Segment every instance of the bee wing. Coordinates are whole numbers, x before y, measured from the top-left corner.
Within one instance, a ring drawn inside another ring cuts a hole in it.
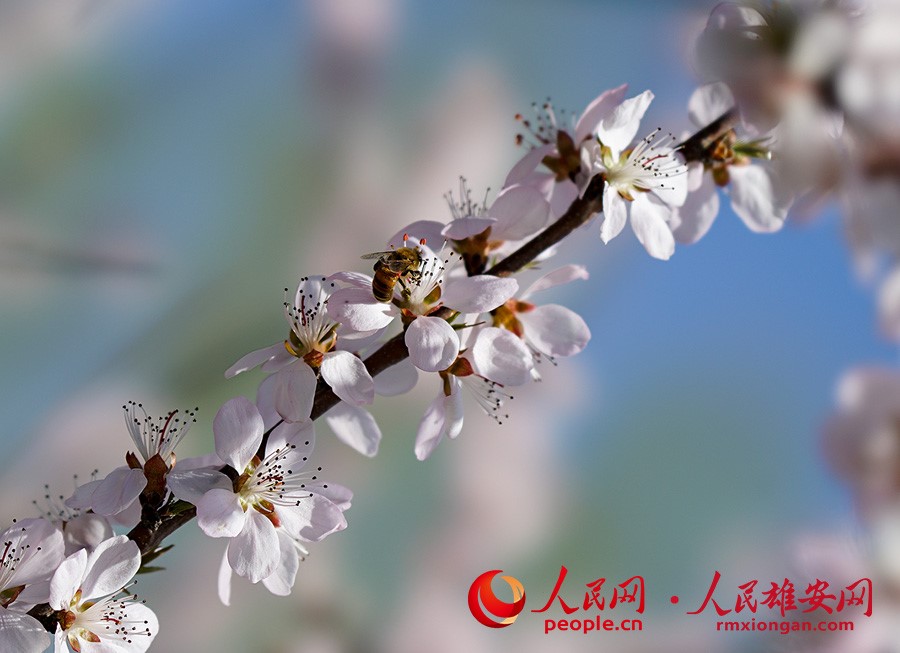
[[[361,256],[361,259],[370,259],[383,258],[392,254],[394,251],[383,251],[381,252],[375,252],[367,254]]]

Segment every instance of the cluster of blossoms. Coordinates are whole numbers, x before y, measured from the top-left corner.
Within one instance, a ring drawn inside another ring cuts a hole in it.
[[[225,402],[213,419],[215,454],[178,460],[175,450],[196,420],[194,409],[151,418],[139,402],[124,405],[126,428],[133,445],[122,466],[77,487],[73,495],[49,506],[44,517],[19,522],[3,533],[0,575],[0,649],[37,653],[47,647],[54,632],[56,650],[145,651],[159,629],[153,612],[130,591],[135,574],[165,551],[162,539],[194,516],[205,535],[226,541],[218,582],[220,599],[228,605],[235,573],[280,595],[290,594],[308,545],[346,528],[352,493],[342,485],[325,481],[312,461],[316,420],[321,416],[338,438],[364,456],[376,456],[383,433],[367,407],[379,396],[407,394],[423,377],[436,394],[423,410],[412,448],[418,460],[426,460],[443,440],[457,437],[464,430],[465,389],[482,411],[502,424],[515,388],[541,381],[541,366],[583,351],[591,334],[583,319],[568,307],[543,301],[548,290],[588,277],[584,266],[552,263],[558,241],[593,218],[603,244],[619,236],[627,223],[650,256],[664,260],[674,255],[676,243],[692,244],[706,234],[720,209],[720,188],[739,217],[754,232],[778,231],[794,205],[835,187],[847,199],[887,180],[886,197],[896,196],[900,135],[868,133],[863,115],[890,111],[872,79],[880,51],[871,52],[882,21],[898,13],[891,2],[873,7],[868,17],[842,1],[813,0],[791,3],[722,4],[714,10],[699,43],[708,80],[688,101],[688,115],[698,132],[680,137],[640,125],[654,97],[650,90],[630,96],[625,85],[601,93],[575,120],[562,120],[547,102],[530,118],[517,116],[524,129],[518,140],[527,149],[492,200],[474,201],[465,181],[448,198],[447,220],[421,220],[408,225],[363,257],[375,262],[371,275],[353,270],[303,277],[282,305],[288,328],[284,340],[242,356],[224,375],[229,378],[258,367],[263,374],[254,401],[240,396]],[[842,392],[842,416],[828,433],[837,466],[855,483],[863,503],[880,505],[899,493],[897,465],[900,383],[895,375],[880,373],[854,375]],[[861,256],[877,249],[900,254],[900,240],[884,242],[883,234],[900,235],[870,208],[884,204],[855,202],[847,220]],[[895,273],[882,302],[887,331],[900,335],[900,273]],[[836,177],[832,163],[839,153],[852,161],[850,176]],[[872,106],[848,101],[868,87]]]

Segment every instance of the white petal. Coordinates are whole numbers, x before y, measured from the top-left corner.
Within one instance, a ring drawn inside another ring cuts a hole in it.
[[[487,327],[480,330],[472,348],[472,361],[479,372],[487,378],[500,384],[514,386],[524,384],[531,380],[531,370],[533,366],[533,357],[520,338],[505,329]]]
[[[86,513],[67,520],[63,534],[66,550],[70,553],[82,548],[93,550],[102,542],[112,537],[114,533],[112,527],[107,519],[94,513]]]
[[[278,354],[286,351],[282,342],[268,347],[250,352],[241,358],[234,364],[225,371],[225,378],[231,378],[243,372],[251,369],[263,364]]]
[[[65,500],[65,505],[71,508],[79,510],[87,510],[92,509],[92,504],[93,494],[102,482],[102,479],[91,481],[81,485],[76,488],[72,496]]]
[[[92,507],[96,513],[106,516],[110,516],[118,514],[135,502],[147,484],[147,480],[142,469],[131,469],[127,467],[121,467],[114,470],[103,479],[94,491],[92,498]]]
[[[461,433],[464,422],[464,413],[463,402],[459,382],[456,381],[454,389],[449,396],[444,396],[444,420],[443,431],[446,436],[452,439],[456,438]]]
[[[439,248],[445,240],[441,233],[445,225],[441,222],[429,220],[422,220],[411,223],[396,233],[388,242],[388,246],[399,247],[404,246],[404,235],[408,235],[411,241],[409,245],[417,245],[421,239],[425,239],[428,245],[432,248]]]
[[[306,484],[306,488],[311,492],[321,495],[333,503],[343,512],[350,508],[353,495],[352,491],[348,488],[337,483],[320,481],[311,481]]]
[[[293,423],[285,423],[273,430],[269,437],[267,444],[267,452],[271,452],[290,443],[295,447],[292,451],[292,458],[300,458],[297,467],[301,467],[302,456],[310,456],[315,446],[315,423],[309,420],[305,422]]]
[[[567,179],[560,182],[554,182],[550,194],[550,204],[552,216],[560,217],[568,210],[571,205],[580,195],[578,186],[573,182]],[[553,183],[553,177],[549,178]]]
[[[282,420],[275,407],[275,395],[276,379],[275,375],[268,375],[260,384],[257,389],[256,404],[264,422],[264,427],[266,431]]]
[[[602,121],[610,115],[615,108],[621,104],[628,87],[626,83],[616,88],[608,90],[603,93],[592,101],[581,115],[576,125],[575,132],[575,143],[579,143],[596,131]]]
[[[423,461],[429,457],[440,442],[444,435],[444,427],[446,414],[445,409],[445,398],[442,391],[432,402],[426,410],[417,431],[414,451],[417,459]]]
[[[596,132],[603,144],[611,148],[616,157],[631,144],[640,126],[640,122],[654,97],[653,93],[648,90],[637,96],[622,101],[611,113],[601,120]]]
[[[707,233],[718,213],[720,203],[716,185],[710,174],[703,174],[701,182],[697,188],[687,196],[686,203],[674,210],[672,219],[674,226],[673,233],[677,241],[686,244],[691,244],[697,242]]]
[[[251,509],[240,533],[229,542],[227,553],[229,562],[235,573],[248,579],[254,584],[273,573],[279,562],[279,552],[278,539],[275,527],[270,520],[257,511]]]
[[[240,504],[238,496],[231,490],[216,488],[206,493],[197,503],[197,524],[205,534],[213,538],[226,537],[234,537],[239,534],[244,527],[247,516]]]
[[[895,267],[884,280],[878,292],[878,307],[879,321],[882,331],[890,338],[894,340],[900,340],[900,267]]]
[[[491,240],[520,240],[531,236],[544,228],[547,224],[550,217],[550,205],[539,190],[528,186],[518,185],[506,188],[500,192],[489,210],[488,215],[498,221],[493,226],[491,232]]]
[[[353,271],[339,271],[328,276],[327,281],[337,281],[350,287],[361,288],[365,289],[371,287],[373,277],[370,275]]]
[[[167,476],[167,484],[170,491],[179,499],[196,505],[207,492],[215,488],[231,491],[232,487],[232,482],[227,476],[213,467],[183,470],[179,470],[177,463],[175,467]]]
[[[666,260],[671,257],[675,249],[675,241],[672,233],[666,221],[671,212],[670,208],[643,194],[638,194],[631,206],[631,222],[632,228],[638,239],[650,255],[659,259]]]
[[[140,551],[136,543],[121,535],[109,539],[97,546],[95,550],[88,555],[86,575],[81,585],[83,600],[100,598],[116,592],[122,588],[132,579],[139,569],[141,561]]]
[[[518,291],[518,282],[514,279],[497,277],[490,275],[477,275],[448,280],[442,292],[441,300],[444,305],[463,313],[480,313],[492,310],[503,304]]]
[[[423,316],[413,321],[408,328],[404,337],[409,353],[409,357],[413,364],[420,369],[427,372],[435,372],[444,370],[455,360],[459,352],[459,339],[455,330],[442,318]]]
[[[310,496],[305,496],[299,500],[296,506],[284,507],[279,507],[278,512],[282,528],[292,536],[310,542],[319,541],[331,534],[345,529],[347,525],[346,519],[340,507],[324,496],[313,492]]]
[[[462,240],[480,234],[490,227],[494,226],[497,220],[493,218],[472,217],[470,216],[457,219],[450,222],[441,232],[443,237],[454,240]]]
[[[371,287],[365,288],[349,288],[341,289],[332,294],[327,305],[328,316],[334,320],[356,331],[363,332],[374,331],[385,327],[391,323],[397,314],[396,308],[391,303],[383,303],[376,300]]]
[[[587,268],[581,265],[569,264],[547,273],[539,278],[521,295],[521,299],[524,300],[539,292],[568,283],[575,280],[586,280],[590,277]]]
[[[365,456],[372,457],[377,454],[382,435],[380,430],[373,416],[363,408],[341,402],[323,415],[325,421],[338,438],[346,444]]]
[[[41,580],[48,580],[64,558],[64,549],[63,536],[59,529],[46,519],[40,518],[30,518],[18,521],[0,535],[0,551],[8,545],[10,551],[15,551],[17,559],[12,573],[4,573],[6,585],[0,587],[0,591],[21,585],[26,585]]]
[[[225,554],[223,554],[217,577],[217,590],[219,598],[223,605],[230,606],[232,582],[233,573],[230,565],[228,561],[227,548]]]
[[[8,610],[0,607],[0,650],[19,653],[42,653],[50,644],[50,635],[35,618]]]
[[[153,611],[146,605],[140,602],[126,604],[122,609],[116,603],[116,611],[121,611],[123,622],[137,624],[142,635],[132,637],[127,640],[107,640],[106,644],[107,648],[103,648],[103,642],[97,645],[83,644],[82,653],[143,653],[149,649],[159,630],[158,619]],[[149,630],[149,635],[144,632]]]
[[[525,329],[525,337],[538,351],[551,356],[571,356],[581,352],[590,340],[590,331],[586,323],[578,314],[563,306],[549,304],[537,307],[531,311],[520,313],[518,317]]]
[[[283,343],[279,347],[279,349],[272,358],[262,364],[260,369],[265,372],[270,373],[276,372],[293,362],[297,359],[287,351]]]
[[[51,580],[49,600],[49,604],[55,609],[68,609],[72,598],[80,587],[86,571],[88,555],[87,550],[81,549],[65,559],[55,571]]]
[[[415,446],[415,455],[421,462],[429,457],[442,439],[446,437],[455,438],[462,430],[464,416],[461,395],[461,380],[456,377],[449,377],[450,394],[445,396],[443,386],[438,395],[425,412],[419,426]]]
[[[759,233],[770,233],[780,230],[786,219],[792,200],[790,194],[774,176],[769,167],[759,165],[729,166],[730,183],[726,191],[730,195],[732,207],[750,230]]]
[[[349,403],[358,405],[371,404],[374,399],[374,383],[372,378],[361,359],[350,352],[344,351],[333,351],[325,354],[320,369],[321,376],[339,398]]]
[[[238,473],[242,473],[259,448],[264,431],[264,422],[256,406],[244,397],[237,397],[227,401],[218,411],[214,419],[213,426],[216,454],[226,463],[232,466]]]
[[[276,373],[276,379],[274,383],[274,404],[278,413],[288,422],[306,422],[310,416],[315,395],[317,381],[315,373],[304,361],[298,360],[297,362]]]
[[[262,581],[265,587],[273,594],[277,596],[286,596],[290,595],[300,564],[300,557],[298,549],[289,536],[279,530],[278,534],[280,554],[279,563],[274,572]]]
[[[417,369],[408,358],[394,365],[374,377],[375,389],[376,394],[383,396],[395,396],[407,393],[414,388],[418,380],[418,373]]]
[[[554,152],[556,147],[554,143],[550,143],[533,148],[518,161],[511,169],[504,183],[504,187],[526,182],[541,163],[544,157]]]
[[[691,121],[698,127],[704,127],[720,117],[735,106],[734,98],[728,86],[721,82],[717,82],[699,87],[693,93],[688,104],[688,111]]]
[[[600,215],[600,236],[604,244],[607,244],[621,232],[627,221],[627,206],[625,201],[619,194],[610,184],[606,184],[603,195],[603,211]]]

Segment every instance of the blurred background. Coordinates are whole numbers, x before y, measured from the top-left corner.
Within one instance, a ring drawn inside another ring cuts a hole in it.
[[[0,510],[5,521],[34,514],[31,499],[72,492],[73,478],[118,465],[128,444],[119,407],[134,398],[159,415],[174,407],[201,406],[200,419],[183,445],[182,457],[212,450],[212,415],[232,395],[254,396],[259,372],[225,382],[222,372],[242,354],[283,338],[282,289],[306,274],[369,269],[360,259],[411,220],[449,218],[443,196],[465,174],[476,196],[499,185],[517,157],[515,113],[550,95],[555,106],[578,113],[598,92],[622,83],[657,94],[646,123],[678,133],[688,128],[685,106],[696,84],[689,52],[710,11],[711,1],[465,0],[444,3],[401,0],[238,1],[14,0],[0,3],[0,437]],[[472,411],[462,435],[421,464],[412,455],[416,425],[434,390],[426,384],[404,397],[379,400],[373,410],[385,435],[378,458],[364,459],[319,428],[317,456],[328,477],[355,490],[349,530],[312,548],[288,600],[237,580],[231,608],[219,605],[214,582],[224,545],[204,538],[193,524],[178,533],[164,573],[142,577],[138,589],[157,612],[162,626],[153,650],[262,652],[566,650],[653,651],[772,651],[795,646],[770,634],[716,634],[708,616],[685,616],[700,605],[716,569],[730,598],[743,581],[841,577],[810,568],[810,550],[846,563],[864,548],[849,494],[826,468],[818,434],[832,407],[835,382],[853,364],[896,362],[896,350],[878,332],[872,293],[856,278],[836,211],[829,206],[769,237],[749,233],[724,202],[716,225],[704,240],[665,263],[648,258],[629,230],[605,247],[594,227],[563,245],[557,262],[586,262],[592,278],[556,291],[556,300],[583,314],[594,335],[584,354],[543,371],[545,382],[518,393],[502,428]],[[603,575],[616,583],[639,573],[647,579],[648,605],[643,634],[542,635],[542,619],[526,613],[514,627],[494,632],[474,622],[465,603],[470,581],[487,569],[502,569],[525,583],[531,608],[544,604],[562,563],[570,569],[564,595],[579,603],[584,584]],[[849,638],[834,650],[863,650]]]

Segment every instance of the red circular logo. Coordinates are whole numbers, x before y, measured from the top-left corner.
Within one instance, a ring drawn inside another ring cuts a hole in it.
[[[484,573],[477,577],[470,587],[468,595],[468,602],[470,610],[475,619],[485,626],[493,628],[502,628],[510,625],[515,622],[525,605],[525,592],[522,583],[512,576],[500,576],[508,584],[513,593],[513,602],[509,603],[502,601],[496,597],[491,586],[493,578],[502,572],[502,570],[492,570]]]

